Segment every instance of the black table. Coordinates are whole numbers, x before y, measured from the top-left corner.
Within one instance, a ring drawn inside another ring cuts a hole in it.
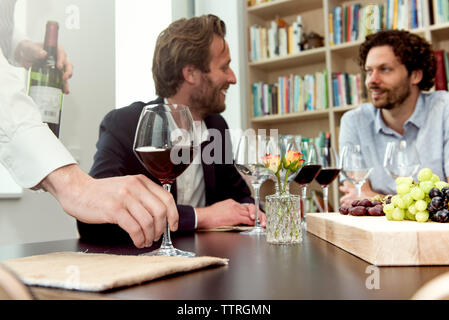
[[[178,248],[195,252],[199,255],[217,256],[230,259],[228,266],[210,268],[184,274],[175,275],[139,285],[102,293],[103,297],[123,299],[182,300],[276,300],[317,299],[409,299],[423,284],[441,274],[449,271],[449,266],[397,267],[385,267],[375,268],[363,260],[309,233],[304,233],[304,242],[298,245],[284,246],[267,244],[264,237],[244,236],[234,232],[199,232],[192,234],[173,238],[174,245]],[[60,251],[79,251],[92,253],[137,254],[152,250],[125,246],[114,247],[94,245],[74,239],[68,240],[18,245],[0,246],[0,261],[15,258]],[[378,274],[378,289],[375,279]]]

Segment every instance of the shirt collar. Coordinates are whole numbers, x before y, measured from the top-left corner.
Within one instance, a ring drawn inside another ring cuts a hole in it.
[[[424,95],[420,93],[416,104],[415,109],[411,117],[405,122],[404,126],[406,126],[409,122],[415,125],[418,129],[422,127],[424,124],[426,116],[425,103],[424,99]]]
[[[408,123],[412,123],[414,125],[419,129],[424,124],[426,113],[424,109],[425,108],[424,97],[422,93],[420,93],[413,113],[408,120],[404,123],[404,127],[406,127]],[[375,119],[374,123],[375,127],[375,131],[378,133],[381,131],[388,134],[398,134],[386,125],[382,117],[381,109],[375,108]]]

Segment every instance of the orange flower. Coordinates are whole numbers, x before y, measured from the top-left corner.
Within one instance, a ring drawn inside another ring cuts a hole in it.
[[[281,166],[280,156],[278,155],[274,155],[268,154],[262,157],[264,165],[276,174],[279,170]]]
[[[298,170],[303,163],[304,161],[302,158],[302,153],[292,150],[288,150],[286,158],[284,160],[284,167],[292,172],[294,172]]]

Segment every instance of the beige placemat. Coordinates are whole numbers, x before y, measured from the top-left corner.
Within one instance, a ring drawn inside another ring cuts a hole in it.
[[[224,265],[228,264],[228,259],[207,256],[190,258],[182,257],[136,256],[85,253],[75,252],[59,252],[9,260],[2,262],[15,272],[25,284],[33,286],[41,286],[77,290],[97,292],[141,283],[176,273],[187,272],[215,265]]]

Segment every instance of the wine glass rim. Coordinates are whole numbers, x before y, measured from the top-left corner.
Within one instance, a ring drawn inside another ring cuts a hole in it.
[[[169,103],[154,103],[156,104],[151,104],[144,107],[144,111],[147,112],[164,112],[168,113],[179,112],[184,112],[185,110],[189,110],[189,107],[183,104]],[[170,108],[170,110],[152,110],[155,108],[162,105],[171,107]]]

